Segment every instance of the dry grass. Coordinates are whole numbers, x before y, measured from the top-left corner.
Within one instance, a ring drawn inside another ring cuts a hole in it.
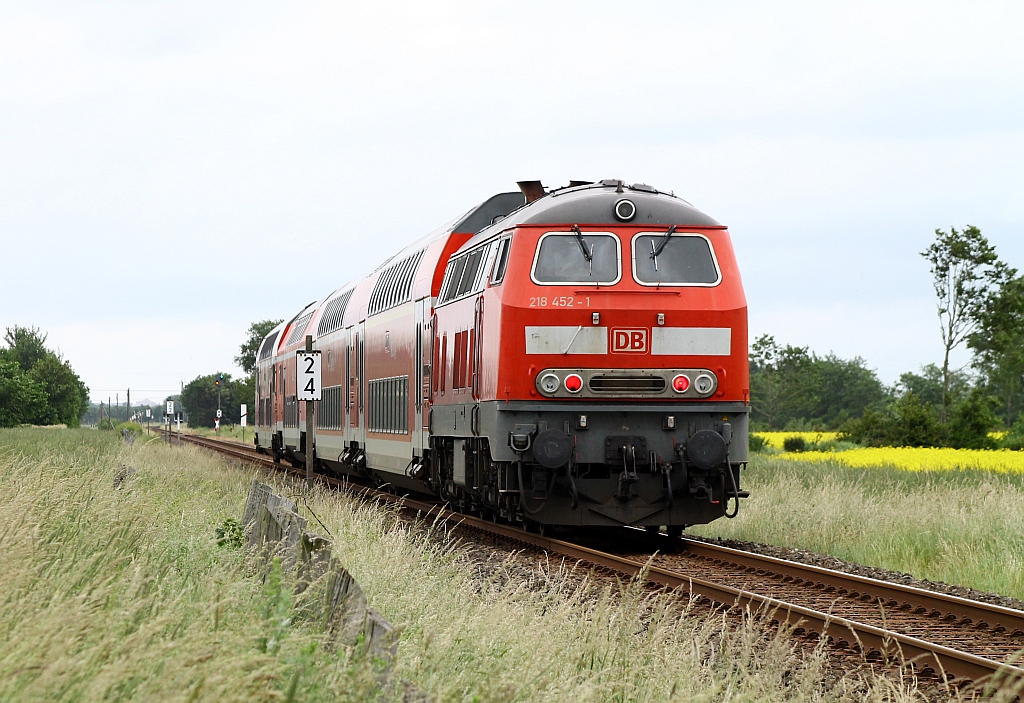
[[[174,452],[158,443],[128,449],[110,434],[86,430],[72,431],[11,430],[0,433],[0,537],[5,548],[0,591],[0,700],[274,700],[287,691],[297,674],[302,689],[333,700],[363,700],[374,688],[372,666],[352,659],[348,651],[330,652],[318,646],[321,634],[297,622],[277,651],[263,651],[257,643],[277,626],[263,615],[284,594],[266,590],[246,566],[242,553],[216,546],[213,529],[228,516],[239,516],[249,477],[211,458],[192,453]],[[112,480],[121,463],[138,469],[121,490],[114,491]]]
[[[213,530],[227,518],[240,516],[251,474],[191,448],[172,448],[156,442],[126,448],[109,433],[20,429],[0,432],[0,537],[5,549],[0,591],[0,700],[361,700],[397,697],[397,690],[378,691],[375,667],[347,648],[330,649],[315,623],[303,620],[286,587],[263,584],[240,551],[217,546]],[[498,571],[485,581],[474,575],[467,549],[378,509],[318,490],[305,503],[328,528],[341,561],[355,574],[372,604],[402,630],[394,677],[413,682],[436,700],[523,701],[714,701],[921,700],[913,681],[838,676],[824,653],[798,650],[784,634],[769,634],[753,620],[744,624],[694,611],[689,604],[628,585],[616,589],[587,584],[585,574],[568,574],[562,564],[537,564],[530,581]],[[112,480],[121,463],[138,469],[121,490],[113,490]]]
[[[807,463],[755,454],[743,480],[752,497],[744,500],[738,517],[689,530],[701,535],[754,541],[829,554],[852,562],[910,573],[919,578],[942,581],[1024,599],[1024,475],[982,471],[910,472],[889,467],[853,468],[835,462]]]

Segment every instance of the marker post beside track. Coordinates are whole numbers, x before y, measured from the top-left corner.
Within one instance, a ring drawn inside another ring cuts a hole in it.
[[[306,442],[305,447],[306,479],[307,487],[311,489],[313,478],[314,444],[313,428],[314,410],[314,400],[321,400],[321,382],[322,376],[320,351],[313,351],[312,335],[305,335],[305,351],[296,353],[296,380],[297,400],[304,400],[306,404]]]

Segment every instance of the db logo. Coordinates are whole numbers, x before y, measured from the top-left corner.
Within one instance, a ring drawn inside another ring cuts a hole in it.
[[[648,330],[645,328],[614,328],[611,330],[612,340],[612,353],[643,353],[647,352],[647,340]]]

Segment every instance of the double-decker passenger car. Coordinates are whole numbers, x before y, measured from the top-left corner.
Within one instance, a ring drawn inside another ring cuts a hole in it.
[[[608,180],[545,191],[539,182],[520,182],[521,193],[501,193],[393,256],[374,271],[310,305],[266,337],[258,354],[257,446],[279,457],[302,463],[310,447],[322,471],[353,473],[409,490],[433,493],[463,510],[534,526],[668,526],[670,532],[737,512],[740,498],[740,469],[747,462],[748,386],[746,301],[727,228],[679,198],[645,185]],[[305,437],[304,408],[296,402],[295,353],[310,334],[323,357],[323,400],[316,403],[315,437]]]

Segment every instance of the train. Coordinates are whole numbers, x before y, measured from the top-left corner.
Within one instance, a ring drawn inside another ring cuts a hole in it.
[[[318,472],[357,477],[397,490],[431,494],[457,510],[542,531],[558,528],[637,527],[679,535],[686,527],[736,515],[747,493],[740,480],[748,461],[749,378],[746,298],[728,228],[673,193],[613,179],[548,189],[539,181],[521,181],[518,191],[499,193],[404,248],[366,275],[309,304],[264,337],[257,355],[256,450],[302,466],[311,451]],[[306,436],[305,403],[296,400],[296,352],[304,350],[308,335],[322,358],[322,397],[314,403],[313,436]]]

